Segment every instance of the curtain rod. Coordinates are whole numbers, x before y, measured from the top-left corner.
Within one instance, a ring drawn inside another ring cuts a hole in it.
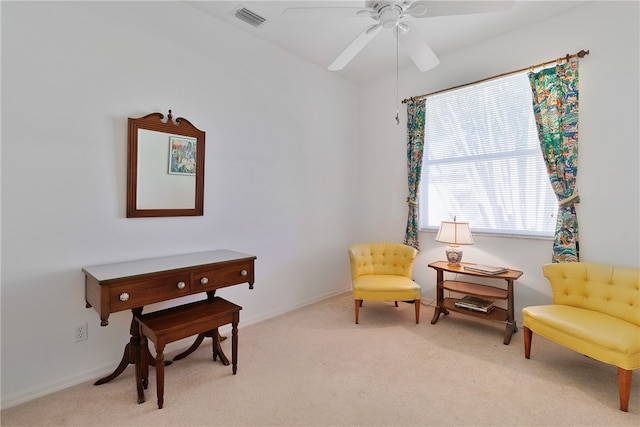
[[[567,62],[572,58],[576,57],[581,58],[589,54],[589,50],[581,50],[577,53],[572,55],[567,54],[566,56],[551,60],[524,68],[486,78],[472,82],[456,86],[430,93],[412,97],[402,100],[402,103],[405,104],[410,101],[413,101],[431,96],[437,94],[464,87],[506,76],[537,68],[554,63],[559,63],[563,61]]]

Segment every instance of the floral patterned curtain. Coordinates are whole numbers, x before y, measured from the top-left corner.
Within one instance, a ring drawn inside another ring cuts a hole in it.
[[[407,105],[407,113],[408,117],[407,126],[407,153],[408,185],[409,195],[407,199],[408,207],[408,217],[404,243],[419,250],[418,200],[419,188],[421,174],[425,127],[425,111],[426,99],[410,100]]]
[[[559,206],[552,258],[552,262],[579,262],[579,231],[575,205],[580,200],[575,185],[578,163],[578,58],[572,58],[567,62],[542,70],[537,73],[528,73],[533,95],[533,109],[542,152],[551,184],[559,202]]]

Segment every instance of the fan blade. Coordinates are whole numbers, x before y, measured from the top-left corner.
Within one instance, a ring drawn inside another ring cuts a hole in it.
[[[419,18],[425,16],[427,11],[426,2],[422,1],[417,1],[413,3],[404,11],[404,15],[408,15],[413,17],[415,18]]]
[[[409,15],[418,18],[454,15],[468,14],[487,13],[505,11],[510,10],[514,4],[514,0],[502,1],[467,0],[467,1],[414,1],[407,10]],[[427,12],[421,13],[424,9],[425,7]]]
[[[334,71],[341,70],[377,35],[382,27],[378,24],[377,24],[367,28],[358,35],[342,52],[332,63],[328,68],[329,70]]]
[[[420,71],[424,72],[433,68],[439,64],[439,60],[428,44],[417,30],[408,22],[402,23],[408,27],[408,31],[404,32],[400,31],[398,32],[399,42],[407,52]]]

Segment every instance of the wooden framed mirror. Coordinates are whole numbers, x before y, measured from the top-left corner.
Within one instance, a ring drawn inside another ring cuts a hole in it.
[[[202,216],[204,203],[204,175],[205,133],[194,126],[187,120],[181,117],[174,120],[170,109],[166,120],[162,113],[153,113],[140,118],[128,118],[127,217]]]

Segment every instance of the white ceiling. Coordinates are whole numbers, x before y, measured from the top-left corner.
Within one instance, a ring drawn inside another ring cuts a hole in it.
[[[265,1],[225,0],[221,1],[185,1],[190,5],[241,30],[273,44],[293,54],[326,68],[361,31],[375,23],[370,17],[354,16],[354,9],[341,9],[342,13],[337,8],[364,8],[365,1],[346,1],[342,0],[324,1]],[[439,57],[468,45],[500,35],[580,6],[591,1],[548,1],[544,0],[526,1],[517,0],[509,11],[503,12],[421,18],[408,18]],[[396,41],[392,31],[383,29],[344,69],[335,72],[356,82],[361,82],[394,72],[396,68]],[[242,6],[267,19],[264,24],[256,28],[236,18],[233,13]],[[282,13],[289,7],[328,7],[325,13],[318,9],[304,13]],[[400,68],[414,66],[409,57],[399,46],[398,63]]]

